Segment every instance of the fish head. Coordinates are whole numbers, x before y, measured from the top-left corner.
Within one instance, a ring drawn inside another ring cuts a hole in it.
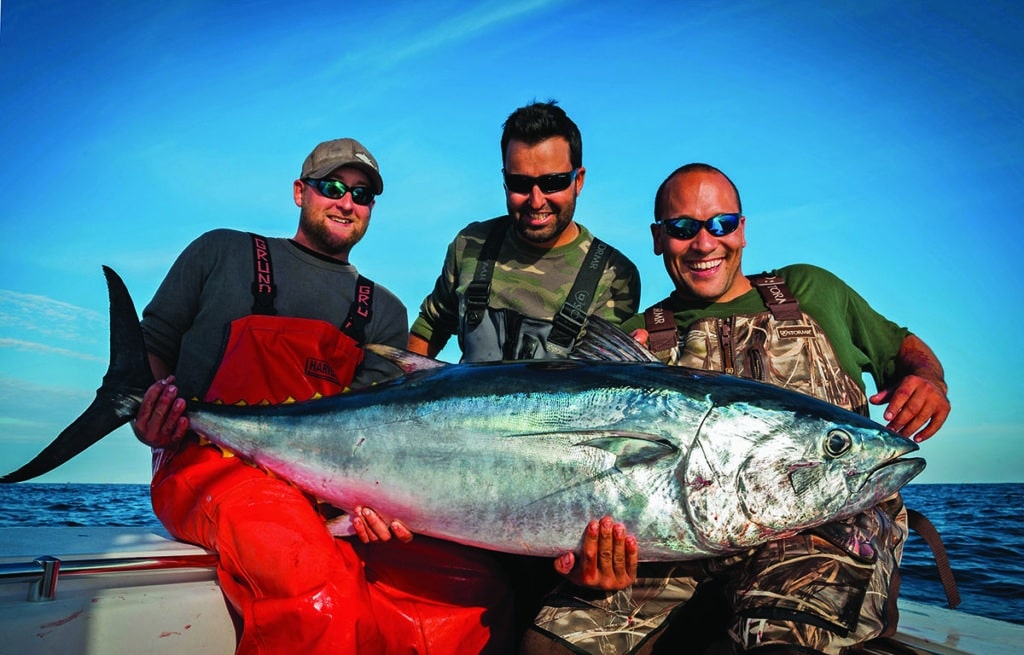
[[[687,499],[690,516],[700,516],[707,528],[704,538],[715,544],[743,548],[859,513],[892,495],[924,469],[924,459],[903,457],[919,449],[917,444],[862,416],[809,397],[793,393],[751,402],[714,403],[704,420],[683,475],[688,492]]]
[[[917,444],[880,426],[850,424],[813,416],[795,423],[785,445],[766,440],[754,446],[738,471],[737,487],[746,515],[757,524],[773,530],[789,530],[808,527],[861,512],[895,493],[924,468],[924,459],[902,459],[905,454],[918,450]]]

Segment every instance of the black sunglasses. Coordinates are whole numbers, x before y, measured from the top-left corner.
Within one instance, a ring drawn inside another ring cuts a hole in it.
[[[547,194],[563,191],[576,179],[579,169],[575,167],[571,172],[549,174],[536,177],[508,173],[503,169],[505,187],[512,193],[525,194],[530,194],[536,185],[542,193]]]
[[[659,219],[654,222],[663,226],[670,237],[685,240],[692,239],[698,234],[702,227],[715,237],[722,237],[732,233],[740,226],[740,213],[723,213],[702,221],[693,217],[684,216],[668,219]]]
[[[327,179],[303,179],[304,182],[314,188],[322,195],[328,198],[336,200],[340,199],[347,193],[351,193],[352,202],[358,205],[369,206],[374,199],[374,195],[369,187],[361,186],[357,186],[349,187],[339,180]]]

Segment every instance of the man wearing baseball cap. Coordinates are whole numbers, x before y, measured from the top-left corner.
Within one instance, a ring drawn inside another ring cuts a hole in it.
[[[358,141],[350,138],[342,138],[321,143],[315,148],[305,160],[302,167],[301,179],[324,179],[341,167],[351,167],[361,170],[368,178],[371,184],[371,189],[374,194],[379,195],[383,192],[383,183],[376,160]]]
[[[363,238],[383,182],[376,159],[357,140],[345,138],[319,143],[304,161],[292,195],[300,210],[298,230],[290,240],[219,228],[199,237],[179,256],[143,314],[142,326],[152,371],[158,381],[148,390],[134,424],[136,435],[154,451],[153,509],[171,535],[218,553],[218,579],[227,598],[242,620],[237,653],[440,653],[484,650],[507,611],[504,582],[484,554],[413,535],[398,521],[388,521],[368,508],[355,508],[351,522],[358,539],[334,539],[326,528],[324,508],[293,486],[205,442],[189,431],[184,398],[229,404],[273,404],[308,400],[379,382],[397,373],[391,365],[363,352],[366,342],[406,346],[407,309],[390,291],[361,276],[350,262],[351,249]],[[466,571],[477,572],[477,584]]]

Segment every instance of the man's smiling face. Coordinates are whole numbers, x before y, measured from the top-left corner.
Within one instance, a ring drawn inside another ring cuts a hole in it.
[[[676,295],[686,300],[700,300],[708,302],[728,302],[747,292],[751,287],[741,271],[742,250],[745,246],[745,218],[741,217],[737,230],[720,237],[714,236],[703,227],[690,240],[671,237],[663,224],[651,225],[655,254],[663,257],[664,265],[675,285]],[[689,217],[703,221],[720,214],[739,213],[739,201],[731,184],[724,176],[716,172],[690,171],[674,175],[666,184],[658,218],[662,221],[679,217]]]

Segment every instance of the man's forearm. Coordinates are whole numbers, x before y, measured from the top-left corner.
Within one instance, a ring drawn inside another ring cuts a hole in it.
[[[901,377],[912,375],[927,379],[939,385],[943,393],[947,393],[948,389],[944,376],[944,369],[933,351],[918,337],[912,334],[906,337],[901,344],[896,361],[897,374]]]

